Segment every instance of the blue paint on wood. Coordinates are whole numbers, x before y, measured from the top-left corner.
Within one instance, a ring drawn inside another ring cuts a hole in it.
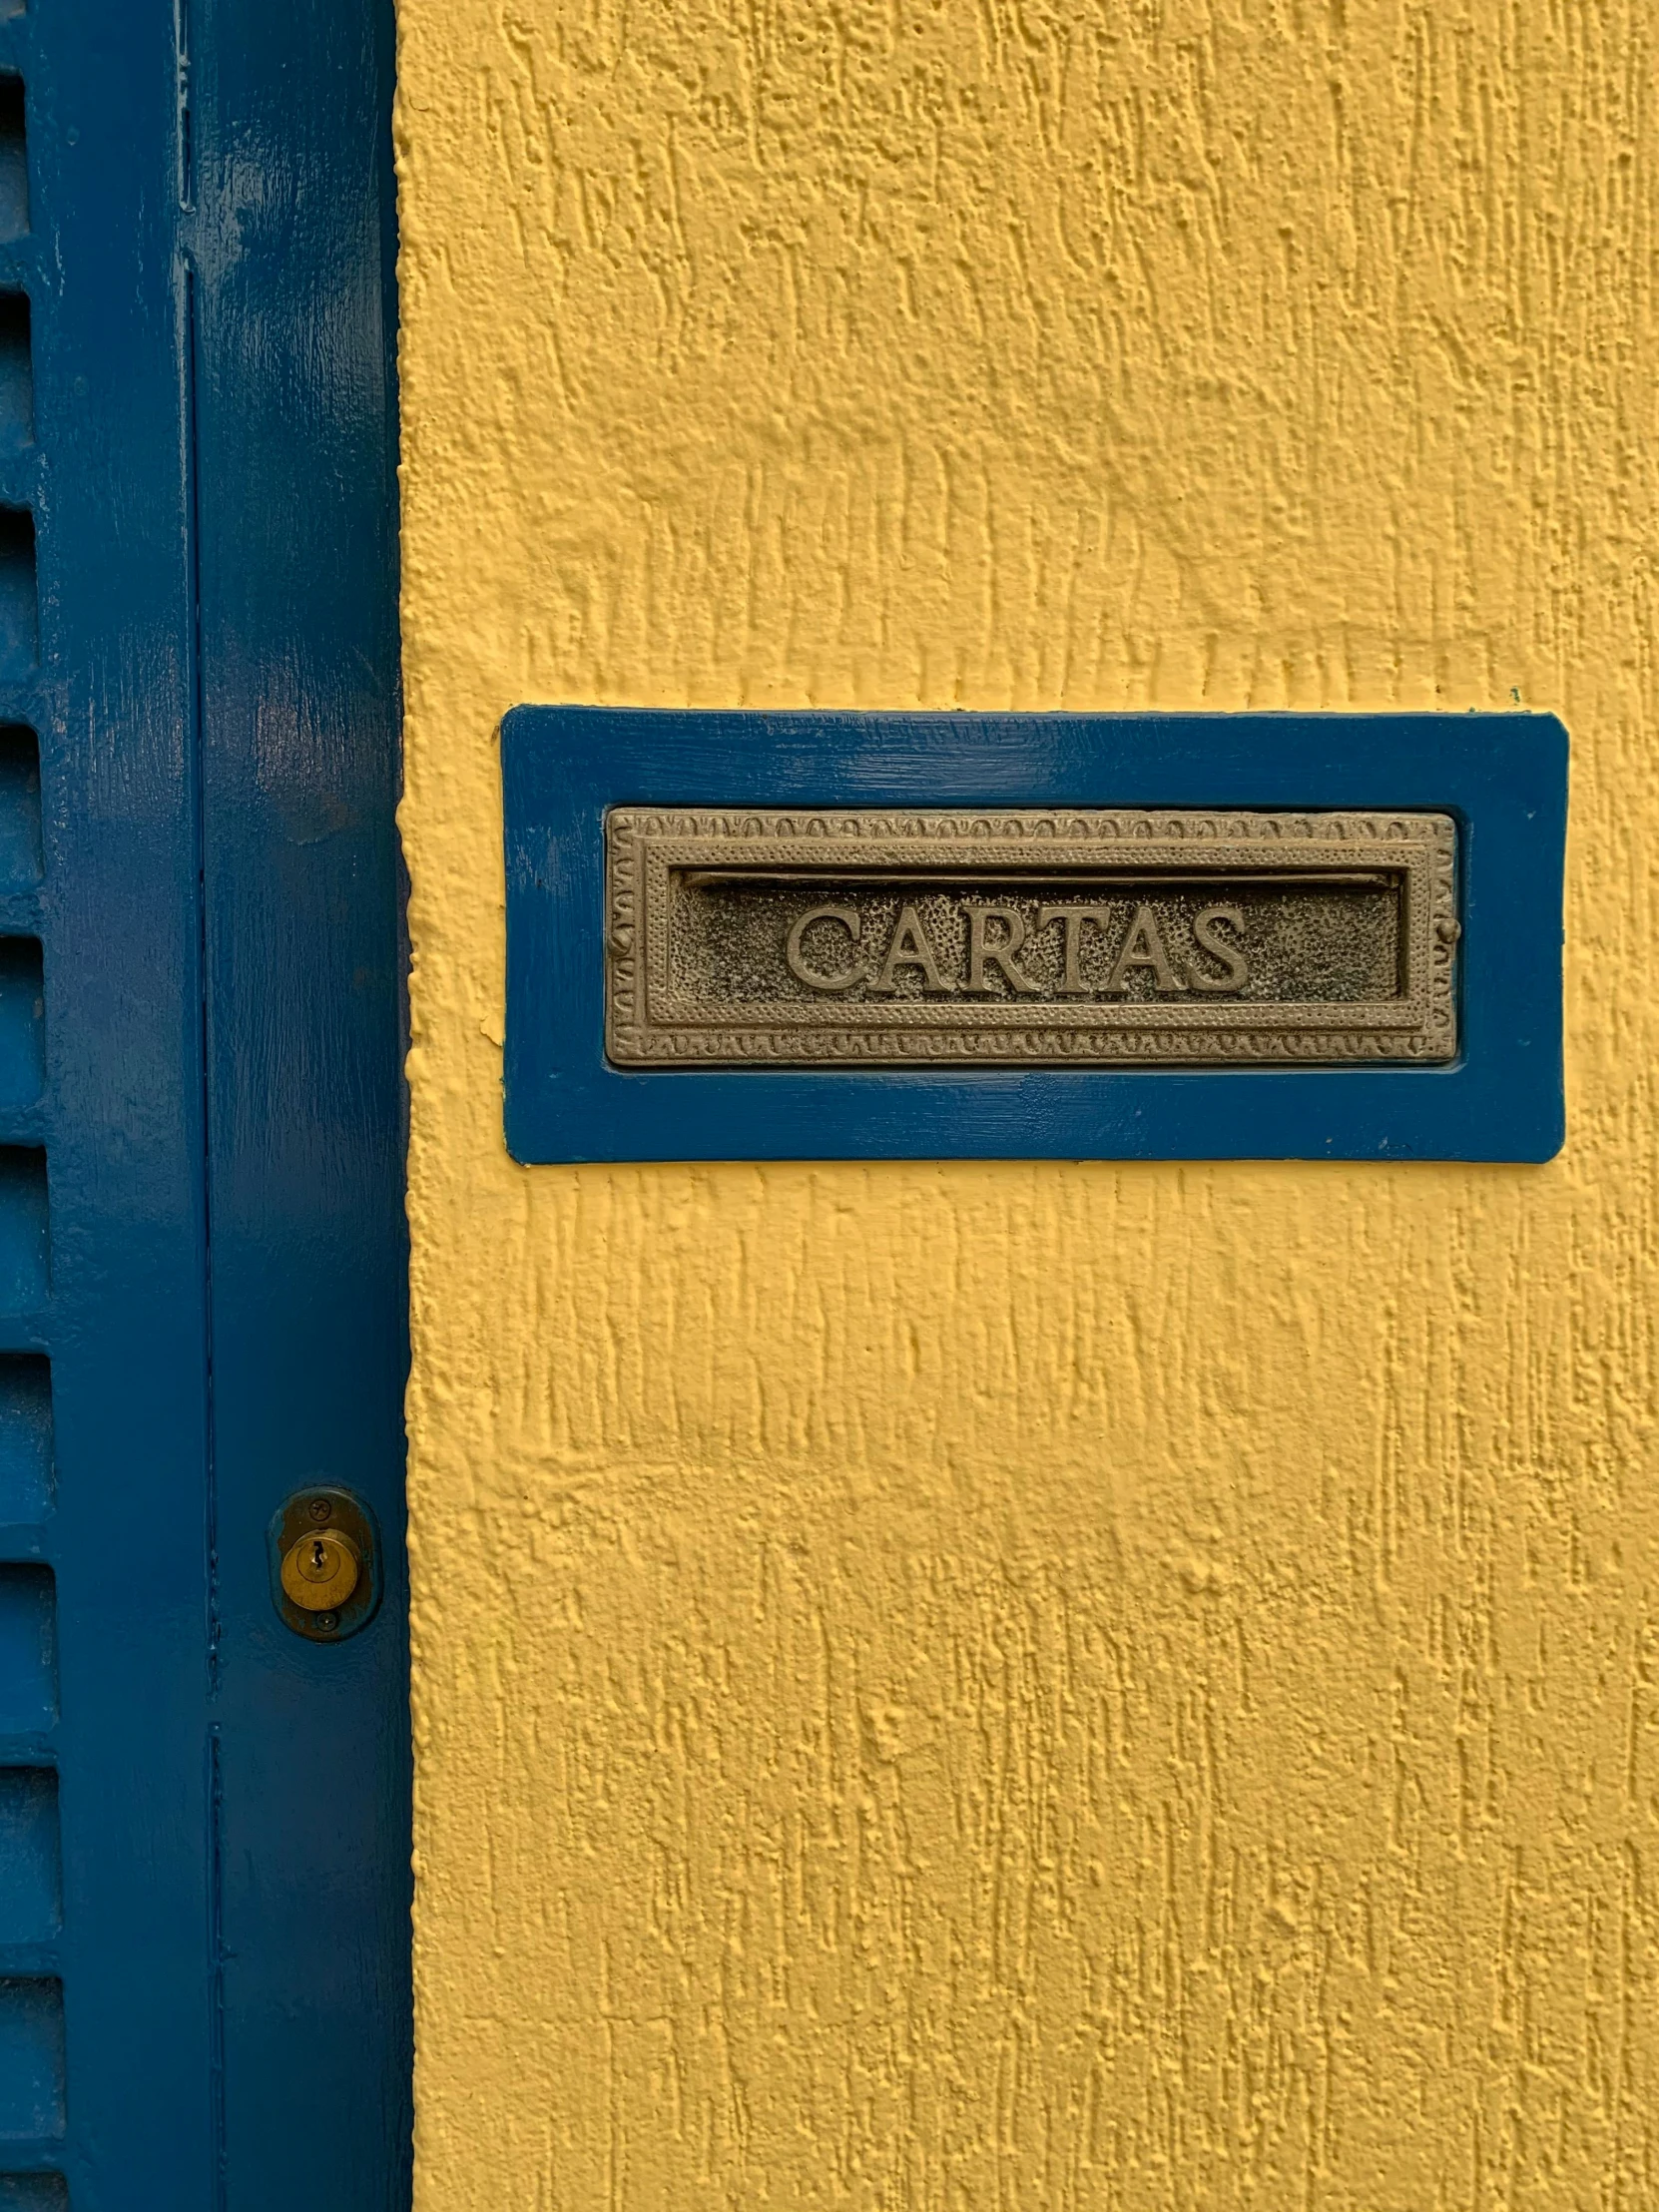
[[[1567,735],[1554,717],[1530,715],[1121,715],[768,713],[519,707],[502,724],[507,889],[506,1138],[521,1162],[805,1158],[1269,1158],[1546,1160],[1562,1143],[1561,905],[1567,775]],[[777,807],[1144,807],[1436,810],[1454,815],[1460,828],[1460,1057],[1446,1066],[1208,1069],[620,1070],[603,1052],[603,818],[618,805]]]
[[[407,2203],[409,2073],[406,1661],[400,1584],[402,1298],[400,925],[391,816],[396,778],[388,0],[37,0],[0,23],[0,2205],[82,2212],[358,2211]],[[326,1475],[370,1495],[388,1540],[388,1602],[369,1631],[337,1651],[302,1643],[273,1619],[263,1529],[287,1490]],[[40,959],[45,1092],[29,988]],[[326,2153],[305,2152],[307,2113],[320,2113]]]
[[[11,1946],[50,1942],[60,1934],[62,1922],[62,1861],[56,1772],[48,1768],[0,1768],[0,1956]]]
[[[68,2212],[67,2186],[62,2176],[54,2173],[0,2175],[0,2212]]]
[[[52,1570],[34,1563],[9,1562],[0,1564],[0,1734],[13,1736],[51,1729],[59,1715],[56,1600]]]
[[[53,1508],[55,1485],[55,1465],[50,1363],[39,1354],[0,1354],[0,1524],[42,1525]]]
[[[66,2080],[63,1984],[54,1976],[0,1975],[0,2157],[7,2138],[31,2142],[51,2142],[61,2138],[65,2130]]]
[[[200,621],[213,1382],[223,1828],[224,2150],[236,2212],[357,2212],[407,2199],[410,2131],[409,1780],[403,1470],[402,955],[394,811],[397,796],[396,455],[390,360],[393,337],[390,0],[192,0]],[[379,1612],[351,1641],[321,1648],[287,1631],[271,1602],[265,1530],[284,1495],[314,1482],[342,1484],[369,1502],[383,1535]],[[296,2115],[327,2112],[329,2152],[297,2190],[291,2152]],[[312,1944],[320,1919],[329,1952],[322,1985]]]

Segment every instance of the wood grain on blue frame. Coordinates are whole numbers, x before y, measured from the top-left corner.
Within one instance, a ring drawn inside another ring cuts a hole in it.
[[[46,1093],[21,1109],[32,1036],[0,1084],[0,1262],[30,1310],[0,1311],[0,1626],[11,1646],[12,1723],[0,1765],[26,1835],[11,1837],[0,2096],[0,2206],[179,2212],[390,2212],[409,2203],[409,1757],[405,1609],[394,1581],[372,1630],[335,1651],[289,1634],[270,1601],[264,1524],[289,1488],[333,1473],[373,1499],[389,1544],[400,1542],[405,1310],[401,1197],[401,954],[398,907],[390,0],[34,0],[0,4],[0,168],[22,156],[18,86],[27,109],[27,237],[9,241],[0,186],[0,934],[42,938]],[[5,655],[31,635],[19,577],[25,506],[37,523],[39,665],[21,676]],[[293,2159],[301,2115],[322,2115],[326,2154]],[[326,1923],[324,1969],[302,1932]]]
[[[1546,715],[1151,715],[715,712],[525,705],[502,722],[507,897],[506,1143],[517,1161],[1009,1158],[1548,1160],[1564,1140],[1561,1046],[1561,904],[1567,795],[1567,733]],[[615,1069],[603,1053],[604,815],[618,805],[772,807],[994,807],[1391,809],[1450,813],[1460,827],[1460,1057],[1446,1065],[1068,1069]]]

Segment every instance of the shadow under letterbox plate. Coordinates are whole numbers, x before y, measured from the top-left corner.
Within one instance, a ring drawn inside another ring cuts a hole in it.
[[[1542,715],[1068,715],[774,713],[523,707],[502,723],[507,878],[506,1135],[519,1161],[983,1157],[1548,1159],[1562,1138],[1560,952],[1567,745],[1560,723]]]

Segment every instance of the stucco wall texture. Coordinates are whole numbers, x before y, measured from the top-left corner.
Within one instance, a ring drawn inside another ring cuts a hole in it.
[[[1659,1468],[1655,1434],[1656,539],[1659,535],[1659,19],[1628,0],[402,0],[400,106],[408,851],[413,881],[411,1492],[417,1749],[418,2201],[421,2211],[1174,2212],[1250,2206],[1348,2212],[1633,2212],[1659,2204]],[[1567,1152],[1547,1169],[1293,1164],[517,1168],[501,1141],[502,871],[496,722],[520,700],[1039,708],[1555,708],[1574,734]]]

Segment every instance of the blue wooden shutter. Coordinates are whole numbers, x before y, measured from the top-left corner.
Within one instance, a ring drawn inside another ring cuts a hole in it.
[[[392,2207],[407,2200],[407,1744],[401,1583],[400,960],[392,826],[396,730],[389,259],[389,7],[359,0],[33,0],[27,12],[0,8],[0,2206],[107,2212]],[[373,1627],[337,1648],[302,1642],[276,1620],[268,1589],[264,1527],[286,1491],[326,1477],[368,1496],[390,1541],[391,1587]],[[327,2155],[303,2150],[313,2112]]]

